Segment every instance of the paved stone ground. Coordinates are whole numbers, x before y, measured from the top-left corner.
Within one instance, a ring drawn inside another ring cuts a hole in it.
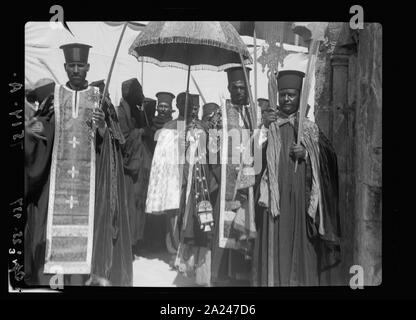
[[[133,264],[133,286],[138,287],[186,287],[195,286],[195,279],[185,277],[176,271],[171,269],[169,265],[169,262],[171,255],[165,251],[152,253],[141,256],[135,255],[135,260]]]

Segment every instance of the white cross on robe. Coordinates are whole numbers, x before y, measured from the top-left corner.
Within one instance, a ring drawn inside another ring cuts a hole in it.
[[[78,204],[78,200],[74,200],[73,196],[71,194],[70,199],[71,200],[68,200],[64,201],[70,205],[70,209],[72,209],[74,204]]]
[[[67,173],[71,174],[72,180],[75,176],[75,174],[79,174],[79,171],[74,169],[76,168],[73,166],[72,166],[71,170],[68,170]]]
[[[75,135],[72,139],[73,140],[68,141],[71,145],[72,143],[73,148],[75,148],[77,144],[81,143],[76,139]]]

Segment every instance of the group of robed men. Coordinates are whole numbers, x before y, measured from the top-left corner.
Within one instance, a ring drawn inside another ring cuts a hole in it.
[[[204,104],[202,120],[198,119],[199,95],[180,93],[175,99],[179,114],[173,121],[172,100],[176,97],[170,92],[158,92],[157,101],[144,97],[140,83],[134,78],[122,83],[122,97],[117,113],[107,94],[103,99],[104,81],[89,84],[85,79],[89,69],[88,54],[90,46],[81,44],[69,44],[62,47],[65,57],[65,67],[69,80],[66,85],[56,86],[46,94],[36,93],[40,106],[33,118],[26,121],[25,150],[25,202],[27,217],[25,236],[25,271],[28,284],[49,284],[54,264],[63,265],[66,284],[132,286],[132,266],[133,262],[132,247],[139,246],[146,238],[146,229],[157,230],[163,221],[149,219],[163,216],[168,250],[172,254],[171,267],[195,279],[195,284],[203,286],[311,286],[331,284],[332,272],[340,262],[340,225],[338,205],[338,183],[336,155],[329,141],[314,123],[305,118],[301,144],[297,144],[299,104],[304,73],[292,70],[278,72],[277,79],[279,105],[274,109],[266,99],[259,99],[262,115],[262,123],[258,131],[254,122],[243,67],[227,68],[229,98],[223,107],[213,103]],[[226,133],[237,132],[241,143],[235,143]],[[82,245],[75,252],[76,240]]]

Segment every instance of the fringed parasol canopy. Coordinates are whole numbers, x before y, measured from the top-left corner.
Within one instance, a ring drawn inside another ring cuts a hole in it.
[[[151,21],[135,40],[129,49],[129,53],[135,56],[139,61],[150,62],[162,67],[175,67],[187,70],[190,65],[192,71],[197,70],[201,70],[222,71],[231,67],[241,66],[240,53],[243,57],[245,64],[252,64],[252,59],[246,46],[240,36],[235,29],[229,22],[213,21]]]

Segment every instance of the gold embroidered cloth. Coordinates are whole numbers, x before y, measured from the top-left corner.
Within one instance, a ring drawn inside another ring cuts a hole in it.
[[[92,112],[94,108],[98,106],[98,88],[90,87],[81,91],[74,91],[65,86],[56,86],[54,100],[55,124],[54,143],[51,164],[49,199],[48,210],[45,273],[80,274],[90,274],[92,249],[94,216],[95,182],[95,145],[93,131],[91,127]]]

